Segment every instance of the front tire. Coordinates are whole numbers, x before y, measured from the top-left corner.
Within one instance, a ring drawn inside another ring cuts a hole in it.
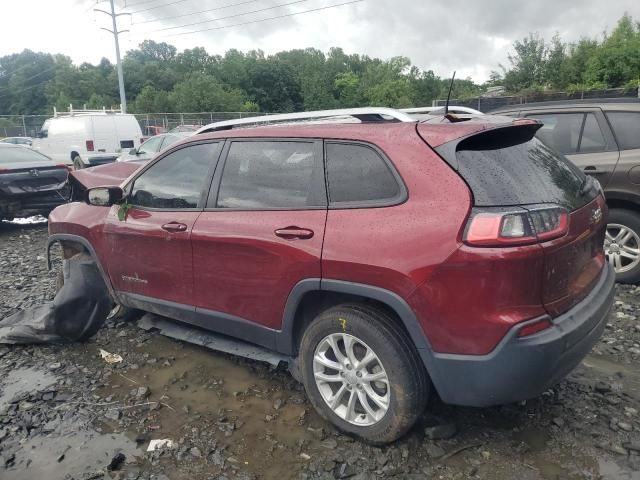
[[[300,348],[300,363],[303,382],[311,403],[321,416],[332,423],[340,430],[373,445],[384,445],[401,437],[411,428],[426,406],[429,390],[429,384],[426,372],[418,353],[403,329],[382,310],[364,305],[341,305],[321,313],[304,332]]]
[[[610,263],[614,266],[616,273],[616,279],[619,283],[632,284],[640,281],[640,215],[636,212],[632,210],[614,208],[610,210],[605,241],[605,252]]]

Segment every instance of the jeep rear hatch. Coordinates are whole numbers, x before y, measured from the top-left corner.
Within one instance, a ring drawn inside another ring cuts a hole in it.
[[[460,175],[469,186],[474,198],[474,205],[463,235],[464,243],[478,248],[513,247],[528,245],[539,246],[544,253],[544,272],[541,301],[548,313],[554,317],[566,311],[586,296],[598,279],[605,261],[603,248],[606,206],[597,184],[565,158],[533,137],[541,125],[530,121],[497,126],[489,124],[489,128],[440,145],[436,150]],[[421,124],[418,128],[418,132],[429,127]]]

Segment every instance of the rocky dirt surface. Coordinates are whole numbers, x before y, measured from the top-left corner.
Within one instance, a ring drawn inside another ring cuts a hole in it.
[[[640,288],[617,286],[617,302],[604,337],[584,363],[562,383],[539,398],[522,404],[482,409],[450,407],[433,398],[422,420],[406,438],[387,448],[373,448],[340,434],[314,413],[302,389],[287,372],[260,363],[221,354],[141,330],[133,323],[108,323],[93,339],[83,344],[0,348],[0,478],[5,479],[248,479],[474,479],[640,479]],[[56,275],[46,271],[44,260],[45,225],[20,225],[0,223],[0,318],[53,297]],[[109,364],[100,355],[100,349],[122,356],[122,362]],[[168,439],[172,443],[148,453],[150,441]]]

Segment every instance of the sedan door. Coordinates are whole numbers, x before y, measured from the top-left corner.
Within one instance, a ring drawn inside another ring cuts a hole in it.
[[[206,208],[196,222],[191,236],[194,253],[194,273],[197,281],[194,287],[195,302],[204,327],[232,335],[241,335],[249,341],[274,347],[270,342],[272,331],[280,329],[287,298],[298,281],[321,278],[321,256],[327,210],[322,143],[314,140],[243,140],[229,141],[223,154],[226,158],[216,172]]]
[[[115,289],[126,299],[126,303],[154,311],[153,305],[172,305],[179,309],[191,309],[193,304],[193,270],[191,240],[192,228],[203,208],[206,195],[220,150],[220,143],[203,143],[188,145],[169,153],[142,171],[126,189],[129,193],[127,197],[129,208],[125,217],[117,215],[123,207],[116,205],[109,212],[104,231],[108,245],[113,253],[107,267]]]

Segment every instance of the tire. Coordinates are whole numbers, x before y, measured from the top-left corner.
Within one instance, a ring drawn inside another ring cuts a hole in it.
[[[640,214],[632,210],[612,208],[609,212],[609,216],[607,228],[607,235],[605,241],[605,252],[610,262],[616,270],[616,279],[619,283],[632,284],[640,282]],[[632,256],[636,258],[629,258]]]
[[[74,170],[79,170],[84,168],[84,165],[80,157],[78,156],[76,156],[73,160],[73,164]]]
[[[382,445],[395,441],[409,431],[426,407],[430,384],[423,364],[413,344],[401,327],[385,313],[379,309],[363,305],[341,305],[322,312],[309,326],[304,333],[300,346],[299,361],[303,382],[310,401],[320,415],[343,432],[373,445]],[[350,360],[363,361],[366,354],[369,358],[372,351],[376,358],[362,368],[351,365]],[[344,339],[353,343],[352,356],[346,355]],[[386,377],[387,381],[365,381],[366,375],[374,375],[378,378]],[[342,364],[331,343],[338,348],[343,358]],[[316,380],[316,375],[323,375],[331,381]],[[328,402],[337,399],[337,406],[333,409]],[[326,366],[327,359],[331,366],[340,366],[340,370]],[[363,397],[369,408],[364,408]]]

